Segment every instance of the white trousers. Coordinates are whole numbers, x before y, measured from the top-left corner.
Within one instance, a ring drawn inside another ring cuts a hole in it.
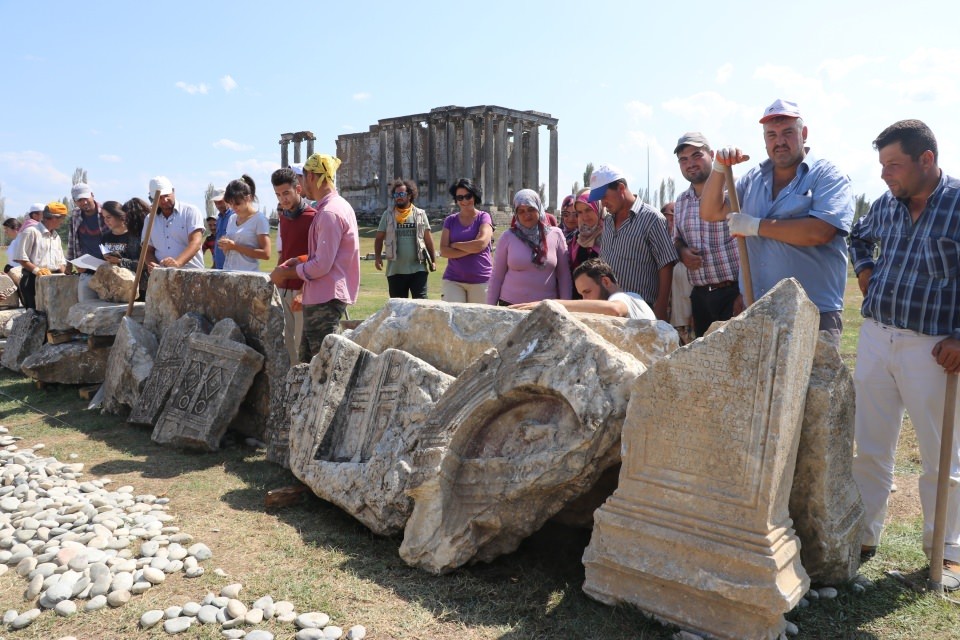
[[[486,299],[487,283],[463,283],[442,279],[442,299],[447,302],[460,302],[486,304]]]
[[[293,311],[291,307],[292,299],[302,291],[293,289],[278,288],[282,304],[284,315],[284,343],[290,359],[291,366],[299,363],[299,350],[303,332],[303,315],[302,311]]]
[[[895,453],[904,411],[908,414],[916,432],[922,464],[919,487],[924,522],[922,547],[929,558],[931,552],[943,413],[947,375],[931,354],[934,347],[943,338],[890,327],[866,318],[860,330],[854,379],[856,391],[855,437],[857,453],[853,461],[853,473],[865,505],[865,529],[862,545],[878,546],[887,510],[887,503],[893,478]],[[958,439],[955,415],[953,455],[948,493],[944,558],[960,563],[960,465],[958,461]]]

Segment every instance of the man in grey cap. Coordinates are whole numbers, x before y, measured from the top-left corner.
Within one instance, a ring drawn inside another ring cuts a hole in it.
[[[700,214],[705,220],[716,221],[727,219],[731,235],[745,237],[755,300],[765,294],[784,278],[795,277],[820,311],[820,330],[828,331],[838,343],[842,332],[842,311],[847,272],[847,249],[845,239],[853,222],[854,204],[849,179],[831,163],[812,154],[806,144],[808,131],[796,103],[779,99],[766,108],[761,120],[768,159],[739,178],[736,186],[742,213],[732,213],[729,203],[724,197],[725,167],[748,161],[750,156],[734,146],[719,150],[711,173],[703,189]]]
[[[85,183],[78,183],[71,188],[71,196],[76,206],[70,214],[66,257],[67,261],[67,273],[73,273],[74,267],[69,261],[86,254],[99,259],[103,258],[100,248],[102,237],[111,231],[106,224],[99,205],[89,185]],[[80,302],[99,299],[97,295],[89,286],[89,282],[93,275],[91,271],[84,269],[76,269],[81,274],[78,286],[78,298]]]
[[[727,221],[708,222],[700,218],[700,201],[704,186],[712,171],[713,153],[707,140],[701,132],[686,132],[678,141],[674,150],[681,171],[691,186],[678,196],[675,205],[674,242],[693,288],[690,299],[696,337],[703,336],[712,322],[727,320],[733,316],[734,305],[739,295],[738,277],[739,264],[735,241],[730,235]]]
[[[213,258],[213,268],[222,270],[225,259],[225,254],[219,247],[217,243],[226,233],[227,226],[230,218],[234,212],[226,203],[224,198],[225,194],[225,190],[221,189],[216,189],[211,197],[211,201],[214,205],[218,212],[213,250],[212,254]]]

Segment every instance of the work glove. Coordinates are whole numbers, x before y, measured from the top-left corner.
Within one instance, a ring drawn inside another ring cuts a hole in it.
[[[730,235],[734,237],[759,236],[760,219],[743,213],[731,213],[727,218]]]

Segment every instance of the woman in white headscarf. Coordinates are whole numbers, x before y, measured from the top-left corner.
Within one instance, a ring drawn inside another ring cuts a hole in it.
[[[572,284],[567,245],[563,232],[559,228],[546,225],[546,216],[539,194],[531,189],[524,189],[517,192],[513,200],[514,215],[510,229],[504,232],[500,239],[495,253],[493,271],[488,285],[487,303],[504,306],[547,299],[571,299]]]

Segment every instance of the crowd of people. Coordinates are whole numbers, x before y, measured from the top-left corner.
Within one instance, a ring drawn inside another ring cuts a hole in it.
[[[960,374],[960,182],[939,170],[936,137],[922,121],[906,119],[889,126],[873,142],[889,190],[856,222],[850,179],[831,162],[814,154],[806,144],[808,129],[797,103],[776,99],[759,118],[767,157],[735,181],[735,200],[726,181],[728,168],[751,160],[739,147],[713,148],[702,132],[684,132],[674,149],[680,171],[690,186],[660,212],[630,191],[624,171],[605,163],[592,173],[588,187],[563,199],[559,221],[546,211],[537,191],[522,188],[513,195],[513,220],[494,245],[494,224],[478,184],[464,177],[448,187],[456,209],[443,220],[439,252],[447,261],[442,277],[442,297],[446,302],[475,303],[530,309],[542,300],[555,299],[572,311],[671,321],[694,338],[703,335],[713,322],[727,320],[744,310],[744,272],[750,267],[753,299],[760,298],[784,278],[795,277],[819,311],[819,330],[839,344],[849,254],[864,300],[855,374],[856,398],[854,473],[867,513],[861,554],[865,561],[877,552],[893,478],[895,449],[904,412],[909,413],[917,434],[922,464],[920,491],[924,519],[923,548],[931,554],[945,376]],[[278,263],[269,276],[280,292],[286,321],[285,341],[292,361],[308,362],[358,297],[360,274],[359,239],[355,210],[336,190],[337,157],[314,153],[303,166],[278,169],[271,177],[279,208]],[[77,184],[72,193],[76,208],[71,212],[60,202],[32,205],[24,221],[9,219],[2,223],[10,243],[6,270],[26,307],[34,307],[36,278],[76,270],[70,261],[85,254],[129,270],[135,268],[150,206],[142,200],[97,202],[88,184]],[[203,268],[202,249],[211,250],[215,269],[254,271],[273,255],[267,219],[258,211],[255,182],[245,175],[212,196],[219,215],[204,220],[198,208],[180,201],[167,177],[151,179],[148,192],[158,198],[158,216],[147,241],[146,268]],[[375,268],[386,271],[390,297],[426,298],[428,275],[436,269],[437,256],[427,214],[416,205],[417,184],[399,177],[388,188],[393,204],[382,213],[375,240]],[[955,444],[948,490],[943,585],[948,590],[960,589],[960,465]],[[80,270],[79,298],[88,300],[90,270]],[[68,249],[64,255],[57,229],[69,219]],[[736,238],[745,239],[746,255],[738,250]]]

